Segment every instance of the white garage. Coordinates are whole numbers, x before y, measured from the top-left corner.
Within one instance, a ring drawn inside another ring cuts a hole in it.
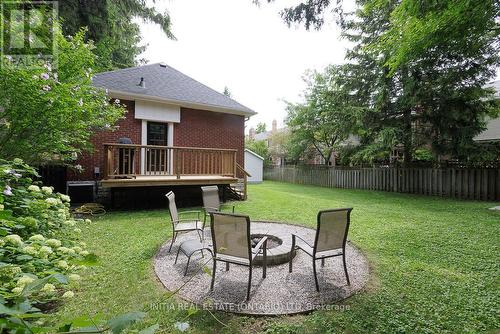
[[[248,177],[248,183],[258,183],[263,181],[263,172],[264,158],[260,156],[254,152],[247,149],[245,149],[245,170],[252,176]]]

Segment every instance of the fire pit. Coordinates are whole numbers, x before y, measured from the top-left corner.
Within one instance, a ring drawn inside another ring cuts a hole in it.
[[[272,235],[256,234],[251,234],[251,244],[254,248],[263,237],[267,237],[267,250],[280,246],[283,242],[280,238],[277,237]]]
[[[251,237],[251,243],[253,248],[256,245],[262,237],[267,237],[267,265],[277,265],[285,263],[289,261],[291,249],[291,237],[290,233],[276,228],[270,229],[268,228],[265,230],[260,227],[258,223],[252,224]],[[262,265],[263,261],[263,256],[262,252],[253,260],[256,265]],[[295,257],[295,252],[291,255]]]

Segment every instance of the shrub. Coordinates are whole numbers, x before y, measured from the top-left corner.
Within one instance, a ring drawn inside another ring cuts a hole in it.
[[[36,170],[24,163],[19,158],[11,162],[0,159],[0,303],[5,307],[15,307],[21,299],[24,303],[29,291],[30,298],[29,302],[40,308],[47,308],[47,304],[56,300],[63,296],[68,297],[73,295],[68,289],[70,285],[66,275],[73,277],[72,281],[77,281],[75,272],[83,261],[91,255],[85,249],[84,244],[78,242],[78,225],[85,222],[71,218],[69,209],[70,201],[68,196],[53,192],[53,188],[42,186],[33,180],[38,176]],[[36,289],[32,286],[36,284],[40,285]]]

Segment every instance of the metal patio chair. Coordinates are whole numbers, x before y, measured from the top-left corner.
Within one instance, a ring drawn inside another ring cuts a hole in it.
[[[317,217],[317,226],[314,244],[312,245],[296,234],[292,234],[292,245],[289,263],[289,272],[292,272],[293,253],[296,249],[300,249],[313,258],[313,268],[316,290],[319,291],[319,286],[316,267],[316,260],[320,260],[323,268],[326,258],[342,256],[344,270],[348,286],[350,283],[345,258],[345,249],[350,221],[350,214],[353,208],[344,208],[342,209],[335,209],[320,211]],[[299,245],[297,239],[301,241]]]
[[[252,273],[252,266],[255,258],[262,250],[263,256],[263,278],[266,278],[267,262],[267,237],[262,237],[252,249],[250,231],[250,218],[247,216],[214,212],[210,212],[211,220],[211,228],[213,248],[213,265],[211,286],[210,289],[213,290],[214,286],[217,261],[225,262],[227,272],[230,263],[249,267],[248,283],[246,300],[249,300],[250,296]]]
[[[172,240],[168,251],[169,253],[177,237],[178,233],[193,231],[197,231],[201,242],[203,239],[203,223],[200,218],[200,211],[188,211],[178,212],[177,207],[175,201],[175,194],[171,191],[165,195],[168,199],[169,203],[169,210],[173,232]],[[184,216],[188,214],[197,214],[197,218],[181,218],[179,217]]]
[[[210,212],[220,212],[228,208],[232,208],[231,213],[234,213],[235,207],[221,203],[219,196],[219,190],[218,186],[201,186],[202,193],[203,205],[203,209],[205,213],[204,220],[204,226],[205,226],[207,218],[210,218]]]

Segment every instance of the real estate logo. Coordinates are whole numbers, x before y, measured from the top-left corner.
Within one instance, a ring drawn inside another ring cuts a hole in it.
[[[48,62],[53,68],[57,66],[57,46],[55,38],[55,33],[58,10],[57,1],[2,1],[0,4],[1,17],[0,26],[1,30],[0,51],[1,61],[0,66],[12,65],[26,67],[39,67],[47,65]]]

